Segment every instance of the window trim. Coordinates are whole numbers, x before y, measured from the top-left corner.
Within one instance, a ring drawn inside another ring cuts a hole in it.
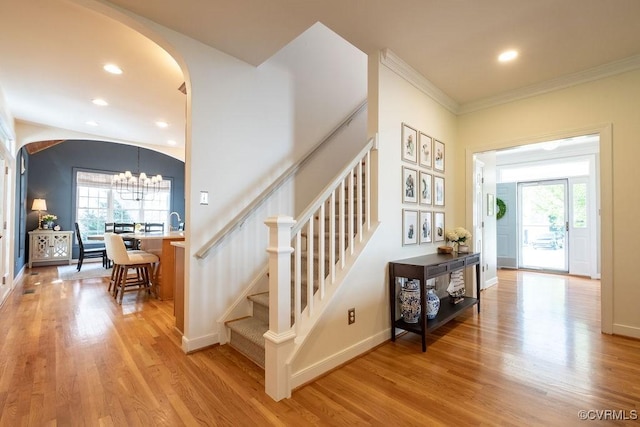
[[[80,224],[78,216],[78,173],[80,172],[98,174],[112,176],[118,172],[98,169],[74,167],[72,169],[72,188],[71,192],[72,206],[72,212],[73,219],[72,223],[77,222]],[[174,177],[172,177],[163,175],[163,180],[169,182],[168,201],[166,214],[168,218],[173,208]],[[107,214],[113,216],[114,209],[114,199],[113,194],[110,194],[108,201],[109,205]],[[139,214],[143,214],[144,209],[142,206],[142,202],[140,202]],[[107,218],[106,222],[113,221],[113,218]],[[109,191],[113,191],[110,187]],[[168,219],[162,221],[166,222]]]

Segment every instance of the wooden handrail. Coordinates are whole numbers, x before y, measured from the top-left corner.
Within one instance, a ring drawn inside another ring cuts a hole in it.
[[[335,134],[350,123],[358,114],[364,110],[367,105],[366,99],[345,119],[334,128],[321,142],[317,144],[299,161],[287,169],[284,173],[262,192],[246,207],[233,218],[229,222],[226,226],[219,231],[195,253],[195,257],[202,259],[206,258],[210,251],[216,247],[233,231],[240,228],[253,211],[267,201],[269,197],[283,185],[317,153],[322,146],[333,138]]]

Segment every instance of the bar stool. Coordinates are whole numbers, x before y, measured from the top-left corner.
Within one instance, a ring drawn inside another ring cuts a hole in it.
[[[105,233],[104,238],[107,265],[113,266],[109,284],[108,291],[113,294],[114,297],[116,297],[116,284],[120,283],[121,277],[122,269],[116,267],[113,262],[114,258],[114,251],[112,241],[109,237],[109,235],[114,235],[113,231]],[[131,277],[127,279],[131,281],[140,280],[136,277]],[[132,250],[127,253],[138,253],[144,251],[135,250]]]
[[[142,251],[127,251],[122,236],[116,234],[106,233],[105,240],[108,257],[113,260],[114,265],[109,290],[113,287],[114,296],[120,305],[122,303],[123,295],[125,291],[146,289],[149,294],[152,286],[152,273],[153,269],[152,264],[156,264],[160,261],[156,255]],[[130,270],[135,270],[135,275],[129,275]]]

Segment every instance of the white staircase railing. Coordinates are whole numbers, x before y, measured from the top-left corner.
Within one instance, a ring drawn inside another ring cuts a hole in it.
[[[269,330],[265,335],[265,390],[273,399],[279,400],[291,396],[290,369],[291,358],[314,326],[339,286],[341,276],[356,253],[356,247],[371,230],[371,152],[375,143],[371,139],[356,157],[325,189],[296,220],[282,215],[270,218],[264,222],[270,227],[269,238]]]

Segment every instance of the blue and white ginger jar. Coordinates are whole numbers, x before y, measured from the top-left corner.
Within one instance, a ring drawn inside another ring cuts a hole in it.
[[[436,293],[435,293],[434,289],[428,289],[426,297],[427,311],[426,310],[427,319],[433,319],[437,316],[440,306],[440,300]]]
[[[418,323],[421,311],[420,298],[420,292],[419,281],[413,280],[409,280],[404,283],[400,292],[401,311],[403,320],[407,323]]]

